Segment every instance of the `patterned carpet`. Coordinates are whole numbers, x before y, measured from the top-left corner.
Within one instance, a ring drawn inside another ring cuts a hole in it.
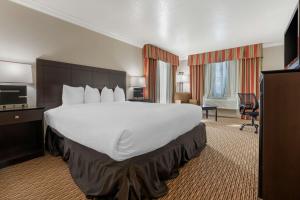
[[[207,128],[208,144],[199,157],[195,158],[180,170],[180,175],[175,179],[169,181],[168,185],[170,189],[168,194],[160,200],[171,200],[175,199],[190,200],[252,200],[257,199],[257,178],[258,156],[258,135],[254,134],[251,128],[245,129],[242,133],[239,129],[239,125],[243,122],[237,119],[223,118],[219,118],[218,123],[210,120],[205,121]],[[67,166],[61,159],[49,155],[6,168],[0,170],[0,200],[84,200],[85,197],[74,183],[69,173]]]

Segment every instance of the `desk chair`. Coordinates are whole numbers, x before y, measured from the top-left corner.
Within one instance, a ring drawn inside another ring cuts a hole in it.
[[[254,123],[256,119],[259,115],[258,108],[259,110],[259,104],[256,96],[252,93],[238,93],[238,94],[240,101],[240,114],[243,116],[249,116],[251,119],[251,123],[249,124],[242,124],[240,128],[242,131],[245,126],[254,126],[256,130],[255,129],[255,133],[258,133],[258,129],[259,125]]]
[[[174,96],[175,103],[185,103],[198,105],[198,101],[196,99],[192,99],[192,97],[191,93],[183,92],[176,92]]]

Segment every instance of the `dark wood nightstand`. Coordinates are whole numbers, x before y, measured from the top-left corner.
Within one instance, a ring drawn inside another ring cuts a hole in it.
[[[130,99],[127,101],[138,102],[146,102],[151,103],[153,102],[149,99]]]
[[[36,157],[44,155],[44,146],[43,123],[43,118],[44,108],[27,108],[23,109],[5,110],[0,110],[0,168],[13,164],[28,160]]]

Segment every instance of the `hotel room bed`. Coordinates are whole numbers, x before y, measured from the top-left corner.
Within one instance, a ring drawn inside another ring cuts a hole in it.
[[[117,85],[126,89],[126,73],[118,71],[37,59],[37,105],[46,107],[45,119],[48,124],[45,141],[47,150],[53,155],[62,157],[67,163],[74,181],[88,198],[105,199],[153,199],[163,196],[168,190],[165,181],[178,175],[178,169],[191,159],[198,155],[206,145],[206,133],[205,124],[200,122],[202,116],[201,107],[190,105],[163,105],[143,103],[122,102],[124,103],[90,104],[66,106],[61,106],[62,85],[67,84],[73,86],[83,86],[87,84],[100,89],[105,86],[113,88]]]
[[[205,125],[200,122],[202,113],[200,106],[171,104],[167,105],[157,104],[124,102],[120,103],[115,103],[86,104],[63,106],[45,112],[45,119],[48,126],[46,137],[46,148],[52,155],[60,155],[68,164],[73,179],[83,192],[89,197],[120,199],[148,199],[157,198],[168,192],[164,181],[177,175],[179,167],[183,166],[187,161],[198,155],[206,143]]]
[[[66,137],[72,140],[97,151],[106,154],[116,161],[121,161],[153,151],[161,147],[197,126],[200,122],[202,115],[202,107],[189,104],[159,104],[135,102],[111,102],[109,103],[103,103],[83,104],[60,106],[45,112],[45,120],[47,125],[61,133]]]
[[[52,155],[61,156],[67,162],[72,176],[75,182],[81,190],[88,198],[105,199],[133,200],[148,199],[156,199],[166,194],[168,190],[165,181],[169,179],[174,178],[179,174],[177,170],[194,157],[198,156],[205,146],[206,142],[205,124],[201,123],[187,133],[180,136],[166,145],[154,151],[119,162],[112,159],[105,154],[99,152],[66,138],[54,130],[48,127],[46,135],[46,148]]]

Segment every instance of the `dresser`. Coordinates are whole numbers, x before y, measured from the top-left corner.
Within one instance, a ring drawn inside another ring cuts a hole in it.
[[[261,84],[260,103],[261,107],[260,120],[259,160],[259,196],[265,200],[300,200],[300,116],[299,118],[300,110],[299,102],[300,104],[300,71],[290,70],[283,70],[281,71],[275,71],[263,72]]]
[[[43,118],[44,108],[40,107],[34,107],[36,108],[31,108],[8,110],[0,110],[0,168],[2,168],[9,165],[14,164],[44,155],[44,147],[43,124]]]

